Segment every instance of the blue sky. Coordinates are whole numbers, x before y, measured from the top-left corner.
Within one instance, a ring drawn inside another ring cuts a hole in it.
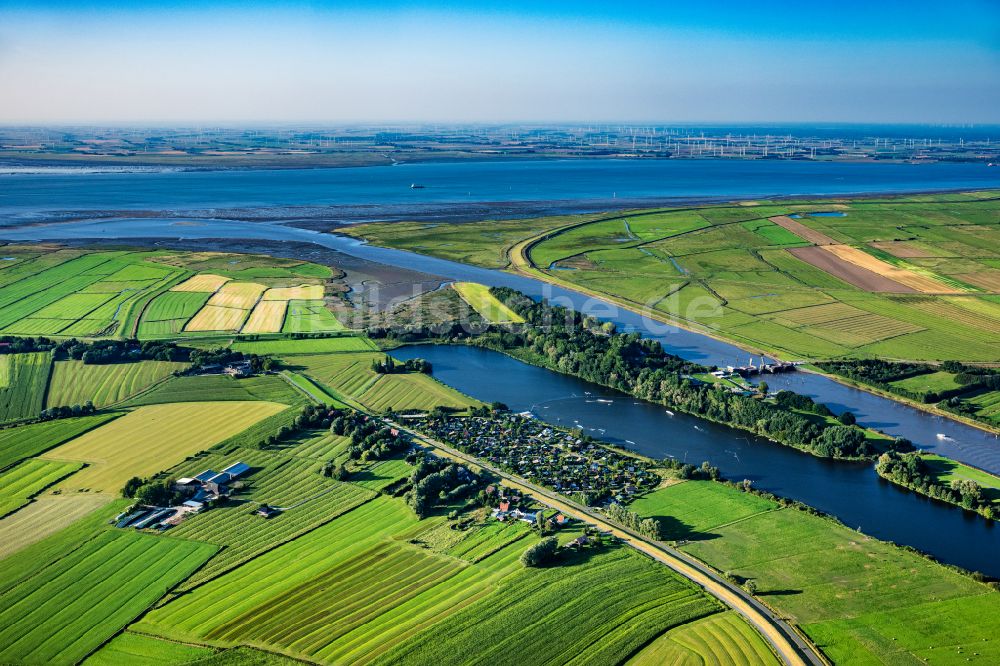
[[[0,2],[0,122],[236,122],[553,121],[714,122],[791,121],[999,123],[1000,117],[1000,0],[842,2],[711,2],[544,2],[241,2]]]

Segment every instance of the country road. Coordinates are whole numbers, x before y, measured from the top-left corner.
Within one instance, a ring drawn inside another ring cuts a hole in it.
[[[662,542],[652,540],[610,521],[603,515],[589,508],[565,498],[555,492],[503,471],[455,448],[395,422],[385,421],[393,426],[410,434],[418,441],[450,457],[486,470],[503,479],[510,485],[532,496],[541,503],[558,510],[578,520],[595,524],[619,538],[632,547],[664,564],[737,612],[759,631],[783,661],[790,666],[822,666],[828,663],[811,644],[771,610],[752,596],[714,571],[705,564]]]

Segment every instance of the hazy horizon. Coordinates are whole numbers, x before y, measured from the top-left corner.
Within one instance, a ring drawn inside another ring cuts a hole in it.
[[[878,124],[979,125],[1000,123],[1000,4],[986,0],[957,0],[951,3],[889,1],[872,8],[854,0],[838,4],[835,12],[782,0],[758,3],[618,3],[477,3],[474,8],[443,2],[250,3],[178,1],[163,3],[48,2],[44,7],[0,0],[0,123],[7,125],[195,125],[562,124]]]

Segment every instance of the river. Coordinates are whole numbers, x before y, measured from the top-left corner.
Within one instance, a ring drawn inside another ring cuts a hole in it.
[[[725,477],[732,480],[751,479],[755,487],[800,500],[840,519],[847,525],[876,537],[915,547],[944,561],[1000,577],[1000,530],[980,517],[901,489],[879,478],[870,464],[827,461],[715,423],[679,413],[671,415],[663,408],[591,383],[524,363],[494,351],[466,346],[418,345],[399,348],[391,353],[400,360],[418,357],[431,361],[435,378],[471,396],[486,401],[500,400],[516,411],[528,410],[545,421],[567,427],[581,427],[590,435],[658,459],[669,456],[698,465],[705,459],[720,467]]]

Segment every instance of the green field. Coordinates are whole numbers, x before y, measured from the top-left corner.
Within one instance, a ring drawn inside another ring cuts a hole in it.
[[[1000,427],[1000,391],[981,391],[963,397],[976,409],[976,416],[981,419],[997,427]]]
[[[934,480],[946,486],[957,480],[972,480],[982,487],[984,497],[991,500],[995,504],[1000,504],[1000,478],[991,474],[938,455],[926,453],[921,457],[929,469]]]
[[[9,376],[8,385],[0,390],[0,423],[38,417],[42,410],[52,362],[49,353],[36,352],[24,354],[15,354],[10,356]]]
[[[232,344],[232,349],[246,353],[257,354],[289,355],[371,351],[377,348],[367,338],[350,336],[340,336],[319,338],[278,340],[238,341]]]
[[[409,410],[430,410],[437,406],[444,406],[462,410],[480,403],[435,380],[431,376],[419,373],[389,374],[378,374],[371,369],[372,361],[385,359],[384,353],[353,353],[346,354],[312,355],[296,356],[288,360],[295,370],[339,394],[353,398],[369,409],[380,412],[390,408],[398,411]]]
[[[38,455],[69,440],[120,415],[116,413],[105,413],[80,417],[54,420],[22,426],[0,429],[0,470],[18,461]]]
[[[380,491],[398,481],[410,475],[412,467],[403,460],[395,458],[374,463],[354,473],[350,478],[350,483],[375,491]]]
[[[289,371],[283,371],[282,374],[294,385],[315,401],[334,407],[343,407],[347,405],[344,402],[325,388],[320,386],[305,376]]]
[[[80,660],[147,608],[168,589],[186,577],[214,553],[215,547],[209,544],[152,537],[134,533],[118,531],[104,533],[83,544],[65,557],[41,569],[0,595],[0,661],[61,664],[71,664]]]
[[[329,267],[298,261],[251,255],[154,251],[149,252],[65,250],[7,248],[15,263],[3,265],[0,280],[0,334],[82,336],[161,338],[181,336],[185,325],[212,294],[201,292],[169,291],[170,287],[198,273],[204,272],[244,280],[262,280],[270,287],[296,286],[305,283],[314,284],[335,276]],[[324,307],[321,301],[300,301],[295,315],[285,321],[286,327],[299,332],[341,331],[343,327]]]
[[[21,272],[0,283],[0,329],[3,333],[29,335],[112,335],[120,337],[130,332],[127,325],[135,304],[144,301],[185,274],[177,269],[148,262],[151,253],[137,252],[94,252],[72,257],[62,251],[49,252],[52,262],[27,261],[10,268],[22,267]]]
[[[417,410],[429,410],[439,406],[460,410],[479,405],[479,401],[465,396],[454,389],[438,382],[428,375],[417,373],[380,375],[372,385],[359,396],[359,401],[369,409],[379,412],[389,409],[396,411]]]
[[[927,374],[919,375],[891,382],[892,386],[917,393],[933,392],[938,393],[944,391],[952,390],[963,386],[955,381],[955,374],[944,371],[938,371]]]
[[[773,510],[773,504],[767,500],[735,491],[725,492],[710,484],[683,482],[647,494],[631,503],[630,508],[644,516],[656,517],[664,527],[665,538],[669,540],[695,540],[712,538],[711,532],[714,528],[764,512]]]
[[[142,338],[175,335],[181,333],[186,323],[205,303],[212,293],[200,292],[166,291],[158,296],[149,303],[142,315],[139,326],[139,334]]]
[[[675,521],[702,525],[700,538],[690,540],[682,549],[715,567],[736,577],[753,579],[768,604],[799,625],[835,663],[910,663],[928,656],[952,654],[960,647],[969,654],[1000,656],[992,637],[1000,627],[1000,595],[984,585],[904,550],[865,536],[827,519],[768,503],[770,510],[761,511],[761,499],[712,482],[690,481],[658,491],[657,509],[670,510]],[[692,507],[688,501],[665,499],[670,492],[691,493],[691,484],[703,487],[692,495],[700,504]],[[730,507],[726,509],[704,509],[705,504]],[[699,517],[714,513],[707,521]]]
[[[58,462],[31,458],[0,474],[0,518],[18,509],[28,503],[30,499],[51,485],[80,469],[82,463]]]
[[[120,402],[179,371],[187,369],[188,363],[160,361],[146,361],[112,364],[85,364],[81,361],[70,360],[54,362],[46,403],[47,407],[78,405],[91,400],[95,407],[102,407]]]
[[[112,503],[112,498],[106,495],[77,494],[72,496],[54,495],[44,495],[12,514],[0,519],[0,559],[5,558],[49,537],[60,532],[106,505]]]
[[[468,304],[486,320],[493,323],[523,323],[524,319],[509,308],[490,293],[488,286],[470,282],[456,282],[451,285]]]
[[[993,299],[1000,291],[1000,276],[995,248],[1000,246],[1000,201],[950,194],[921,199],[858,199],[836,202],[844,217],[801,216],[797,221],[807,228],[922,277],[966,291],[955,295],[872,292],[793,256],[788,249],[810,244],[767,218],[830,208],[830,202],[795,201],[754,206],[719,205],[669,211],[645,211],[523,220],[511,223],[512,233],[493,232],[496,221],[435,226],[374,223],[355,226],[348,232],[378,244],[493,267],[533,231],[537,241],[530,246],[529,272],[608,296],[635,309],[649,309],[684,324],[787,359],[850,357],[871,357],[928,360],[995,361],[1000,337],[1000,310]],[[845,306],[840,310],[798,312],[805,307],[830,305]]]
[[[478,526],[457,535],[440,517],[417,521],[400,501],[379,496],[295,540],[273,549],[148,613],[134,629],[183,641],[210,641],[218,645],[250,644],[325,663],[438,663],[473,646],[491,661],[513,663],[524,656],[511,648],[528,635],[559,635],[532,648],[532,660],[541,663],[564,663],[571,655],[588,654],[595,663],[615,663],[674,626],[717,612],[718,606],[664,568],[622,547],[614,546],[562,566],[536,570],[523,569],[517,559],[532,537],[524,526]],[[610,584],[626,578],[629,586]],[[446,547],[453,557],[437,550]]]

